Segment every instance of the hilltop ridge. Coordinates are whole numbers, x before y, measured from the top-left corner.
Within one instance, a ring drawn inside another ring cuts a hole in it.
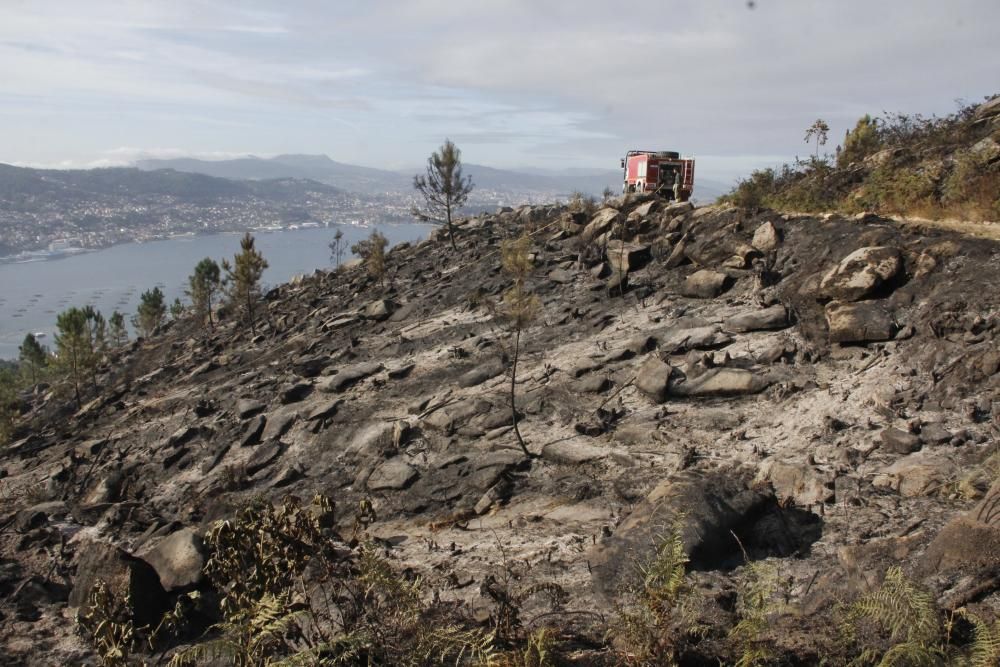
[[[752,563],[776,568],[783,604],[768,611],[767,629],[754,640],[787,665],[848,658],[862,648],[841,636],[837,608],[879,585],[889,565],[898,564],[943,606],[971,605],[984,620],[1000,616],[995,544],[1000,544],[998,458],[1000,244],[937,229],[919,233],[876,215],[809,217],[719,206],[696,209],[646,196],[612,200],[603,207],[525,206],[463,220],[455,252],[441,236],[390,250],[384,287],[361,266],[319,272],[271,290],[257,335],[229,318],[208,332],[183,319],[110,355],[97,376],[100,389],[79,411],[53,387],[25,395],[16,439],[0,457],[5,508],[0,587],[13,602],[0,621],[0,637],[11,664],[87,660],[92,653],[63,620],[95,579],[148,562],[161,582],[130,585],[170,600],[186,590],[215,595],[200,570],[203,560],[171,561],[166,540],[196,539],[253,498],[328,496],[337,504],[335,527],[343,536],[359,529],[357,507],[372,503],[363,528],[393,565],[415,575],[487,627],[497,620],[491,586],[515,563],[526,563],[522,585],[557,586],[567,597],[555,611],[526,598],[522,618],[546,618],[574,664],[616,664],[604,637],[634,560],[651,558],[666,527],[679,520],[699,634],[675,646],[680,664],[732,663],[745,650],[733,634]],[[499,245],[525,232],[532,238],[530,289],[540,299],[541,315],[524,333],[515,404],[532,458],[520,452],[511,429],[508,328],[490,306],[510,285],[500,266]]]

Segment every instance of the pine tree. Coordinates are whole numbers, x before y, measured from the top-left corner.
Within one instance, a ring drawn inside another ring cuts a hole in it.
[[[57,332],[55,338],[58,365],[65,370],[73,384],[76,403],[78,408],[82,405],[80,388],[81,382],[87,371],[91,362],[89,350],[91,345],[89,338],[87,316],[84,310],[73,307],[57,315]]]
[[[175,297],[175,301],[171,304],[170,309],[171,318],[174,320],[178,320],[182,316],[184,312],[184,308],[183,304],[180,300],[179,297]]]
[[[115,346],[120,346],[128,341],[128,335],[125,323],[125,318],[119,311],[115,310],[109,318],[110,334],[112,340]]]
[[[142,337],[150,337],[158,326],[162,323],[166,313],[165,296],[158,286],[142,293],[137,315],[133,318],[132,323]]]
[[[32,333],[27,333],[19,349],[19,359],[30,374],[32,386],[37,383],[41,372],[47,364],[48,355],[46,349],[39,343]]]
[[[369,274],[378,281],[380,285],[384,287],[384,283],[386,271],[385,250],[388,244],[388,239],[377,230],[373,230],[369,237],[351,246],[351,252],[363,259]]]
[[[531,238],[525,234],[516,240],[504,241],[501,249],[502,265],[504,272],[514,280],[513,286],[504,293],[501,309],[514,336],[511,358],[509,398],[514,432],[519,445],[527,457],[532,457],[520,432],[515,400],[516,396],[516,381],[522,331],[537,317],[540,307],[539,299],[527,289],[526,282],[532,268],[532,260],[530,254]]]
[[[816,143],[814,157],[818,160],[818,154],[819,146],[827,144],[827,136],[830,128],[826,122],[822,119],[818,119],[807,129],[804,141],[807,143],[814,139]]]
[[[453,215],[466,201],[473,188],[471,177],[462,177],[461,152],[451,141],[446,139],[444,144],[429,157],[425,176],[415,175],[413,183],[425,200],[425,210],[413,207],[412,214],[422,221],[446,225],[453,250],[457,249],[454,232]]]
[[[253,236],[248,232],[241,240],[241,252],[235,255],[233,265],[224,259],[222,263],[222,268],[226,274],[226,283],[231,301],[243,314],[250,326],[252,335],[256,335],[255,326],[255,309],[260,297],[260,280],[264,270],[268,268],[268,264],[259,251],[255,249]]]
[[[204,258],[196,266],[193,273],[189,278],[189,288],[186,293],[191,299],[196,316],[200,322],[208,321],[209,327],[214,329],[214,322],[212,316],[213,298],[220,288],[221,278],[219,265],[213,260],[209,258]]]

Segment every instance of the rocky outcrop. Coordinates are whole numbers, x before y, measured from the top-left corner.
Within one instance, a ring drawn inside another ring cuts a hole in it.
[[[830,343],[864,343],[890,340],[894,335],[896,328],[893,318],[886,305],[880,302],[847,303],[835,301],[827,304],[825,311]]]
[[[820,284],[821,293],[826,297],[842,301],[855,301],[873,296],[882,287],[891,284],[901,273],[903,266],[902,256],[897,248],[880,246],[861,248],[851,253],[825,275]]]
[[[163,539],[150,550],[140,554],[139,558],[149,564],[157,573],[160,583],[165,591],[169,592],[195,585],[202,581],[206,557],[206,550],[202,538],[192,529],[184,528]]]

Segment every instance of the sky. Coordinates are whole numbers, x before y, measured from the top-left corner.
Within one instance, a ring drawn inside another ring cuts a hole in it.
[[[861,114],[891,111],[940,115],[954,112],[958,100],[976,101],[1000,91],[1000,0],[655,0],[651,2],[522,0],[280,0],[0,0],[0,162],[52,168],[124,165],[140,157],[196,156],[206,158],[322,152],[339,161],[391,169],[418,167],[446,136],[459,144],[466,162],[505,168],[615,167],[628,148],[675,150],[698,158],[701,175],[728,182],[754,169],[810,154],[804,130],[820,117],[831,125],[829,151]]]

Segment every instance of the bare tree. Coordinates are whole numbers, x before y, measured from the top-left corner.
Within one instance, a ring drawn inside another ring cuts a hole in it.
[[[526,233],[517,239],[504,241],[501,250],[502,265],[504,272],[514,280],[514,285],[504,293],[500,310],[513,333],[514,338],[511,354],[510,381],[510,391],[509,396],[514,432],[519,445],[527,457],[532,457],[520,432],[516,404],[516,382],[522,332],[538,315],[540,304],[538,297],[528,290],[526,282],[532,268],[532,259],[530,255],[531,238]]]
[[[453,215],[466,201],[473,188],[471,177],[462,177],[461,152],[451,141],[446,139],[444,144],[428,158],[428,163],[425,176],[416,175],[413,182],[415,187],[425,199],[425,209],[414,206],[411,213],[421,221],[446,225],[453,250],[457,248],[454,234]]]

